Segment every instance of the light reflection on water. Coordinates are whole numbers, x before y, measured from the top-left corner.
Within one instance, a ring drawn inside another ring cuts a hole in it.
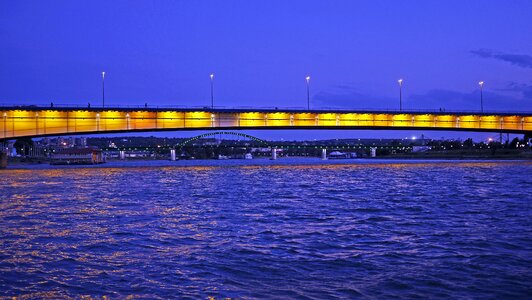
[[[41,166],[0,171],[2,182],[0,189],[0,296],[24,295],[36,298],[59,298],[78,295],[125,297],[130,295],[148,298],[194,297],[299,298],[407,297],[525,297],[532,293],[532,258],[531,162],[429,162],[373,161],[325,162],[293,159],[276,161],[223,161],[115,163],[102,167],[51,167]]]

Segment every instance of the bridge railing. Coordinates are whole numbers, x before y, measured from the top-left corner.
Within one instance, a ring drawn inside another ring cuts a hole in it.
[[[304,112],[308,111],[317,112],[321,111],[326,112],[376,112],[399,113],[437,113],[474,114],[502,114],[506,115],[511,114],[528,115],[532,115],[532,111],[512,111],[490,110],[478,111],[480,110],[448,110],[424,108],[401,110],[392,108],[358,107],[349,108],[343,107],[324,106],[314,107],[309,110],[305,107],[290,106],[213,106],[215,107],[196,105],[197,106],[183,105],[116,105],[112,104],[104,107],[96,105],[86,105],[57,103],[51,104],[26,105],[18,103],[0,103],[0,110],[17,109],[37,110],[46,109],[76,109],[107,110],[127,109],[150,110],[186,110],[209,111],[214,110],[241,111],[245,110],[250,111],[285,111]]]

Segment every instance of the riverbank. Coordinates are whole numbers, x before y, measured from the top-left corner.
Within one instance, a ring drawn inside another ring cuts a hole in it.
[[[407,153],[402,153],[382,156],[378,156],[375,158],[384,159],[439,159],[462,160],[532,160],[532,151],[521,151],[505,149],[494,151],[488,149],[483,151],[465,151],[461,150],[451,151],[443,151],[439,152],[433,151],[429,152]]]
[[[528,164],[532,163],[530,160],[491,159],[487,160],[475,159],[430,159],[402,158],[398,159],[388,158],[384,159],[378,158],[340,159],[323,160],[317,157],[285,157],[275,160],[271,160],[267,158],[259,158],[250,160],[240,159],[217,160],[211,159],[199,160],[179,160],[175,161],[165,160],[111,160],[104,164],[84,165],[51,165],[43,163],[39,164],[24,164],[24,163],[9,165],[5,171],[14,170],[41,170],[74,169],[93,169],[97,168],[104,169],[155,168],[172,168],[176,167],[193,168],[244,167],[270,167],[274,168],[281,167],[308,167],[315,166],[330,167],[353,166],[382,166],[391,164],[404,166],[409,165],[413,166],[418,165],[435,165],[439,164],[446,165],[454,165],[458,164],[462,165],[493,164]]]
[[[349,161],[381,159],[386,160],[532,160],[532,151],[521,151],[510,149],[500,149],[495,151],[488,149],[484,150],[475,150],[471,151],[467,150],[438,151],[422,152],[417,152],[390,154],[370,158],[330,159],[336,161]],[[17,157],[8,159],[8,166],[39,165],[47,165],[50,163],[49,159],[43,158],[23,158]],[[107,162],[141,161],[145,162],[154,161],[163,161],[170,160],[163,157],[158,157],[154,158],[129,158],[125,160],[107,158]],[[309,156],[298,156],[282,157],[280,156],[277,158],[282,160],[287,158],[304,160],[307,159],[315,160],[320,158]],[[253,158],[253,161],[260,160],[269,160],[268,157]],[[215,159],[204,159],[201,161],[215,161]],[[239,159],[231,159],[231,161],[239,161]]]

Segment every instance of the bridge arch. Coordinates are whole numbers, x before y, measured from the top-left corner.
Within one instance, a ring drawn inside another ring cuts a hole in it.
[[[252,140],[261,144],[265,146],[269,146],[269,142],[265,140],[246,134],[237,132],[223,131],[219,131],[217,132],[210,132],[195,136],[184,141],[176,145],[176,148],[181,148],[190,143],[197,140],[208,137],[222,134],[227,135],[232,135],[246,138]]]

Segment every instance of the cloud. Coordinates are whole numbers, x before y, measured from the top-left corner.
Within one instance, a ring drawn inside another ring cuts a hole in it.
[[[521,93],[525,99],[527,99],[532,100],[532,84],[519,83],[514,81],[510,81],[505,88],[499,89],[503,91],[508,91],[517,92]]]
[[[487,49],[480,49],[478,50],[473,50],[469,52],[473,54],[483,58],[490,58],[499,60],[504,61],[523,68],[532,68],[532,56],[524,54],[512,54],[495,51]]]
[[[337,85],[331,89],[319,92],[312,96],[312,100],[316,105],[321,107],[342,108],[354,109],[373,108],[390,108],[392,104],[396,105],[397,99],[367,94],[352,86],[346,85]]]
[[[469,110],[474,111],[480,109],[480,95],[479,91],[474,91],[469,93],[449,90],[435,89],[423,94],[414,94],[409,97],[409,101],[413,103],[415,107],[423,107],[428,108],[441,107],[447,110]],[[529,89],[521,90],[521,97],[517,97],[505,95],[488,91],[484,91],[483,98],[483,102],[484,110],[489,111],[532,111],[532,86],[528,86]]]
[[[377,96],[367,93],[361,91],[355,87],[343,85],[341,86],[336,86],[330,89],[319,92],[312,97],[312,101],[315,106],[325,108],[368,109],[398,109],[398,97],[389,97]],[[472,111],[476,111],[480,110],[480,91],[476,90],[469,92],[441,89],[434,89],[422,94],[414,94],[404,95],[403,100],[403,108],[407,110],[433,110],[437,111],[441,108],[450,111],[455,110]],[[532,111],[532,85],[510,82],[505,88],[496,90],[484,90],[483,97],[483,106],[486,111]]]

